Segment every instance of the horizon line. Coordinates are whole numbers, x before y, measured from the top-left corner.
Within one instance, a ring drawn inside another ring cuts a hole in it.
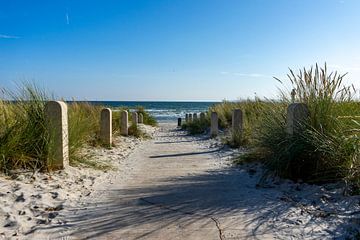
[[[224,100],[76,100],[72,99],[74,100],[64,100],[67,102],[221,102]]]

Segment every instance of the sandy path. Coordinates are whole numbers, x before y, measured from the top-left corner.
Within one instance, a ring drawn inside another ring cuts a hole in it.
[[[204,138],[187,137],[184,132],[174,130],[174,126],[163,125],[154,139],[143,144],[127,159],[127,171],[113,177],[111,184],[97,183],[95,190],[84,202],[73,208],[64,210],[61,216],[66,223],[60,226],[48,226],[36,232],[32,237],[40,238],[46,236],[51,239],[62,236],[68,236],[72,239],[211,239],[272,239],[276,238],[289,239],[329,239],[335,235],[342,236],[344,231],[341,220],[317,218],[311,215],[311,203],[308,210],[292,202],[291,198],[298,199],[305,193],[315,197],[312,203],[322,198],[322,192],[317,188],[296,185],[286,182],[274,187],[264,188],[256,187],[261,174],[259,167],[250,167],[234,168],[229,165],[228,156],[231,152],[219,149],[215,142]],[[303,202],[309,201],[305,196]],[[304,188],[304,192],[297,189]]]
[[[264,230],[259,229],[253,232],[256,226],[251,222],[246,222],[238,208],[244,192],[238,192],[238,185],[247,183],[235,175],[235,170],[228,169],[225,157],[221,157],[218,146],[208,146],[212,143],[206,139],[187,137],[184,132],[174,130],[174,126],[163,125],[153,140],[142,145],[129,157],[128,161],[130,165],[126,177],[118,175],[114,177],[111,185],[98,184],[95,191],[87,201],[80,207],[66,211],[63,214],[67,221],[66,225],[59,228],[50,229],[52,237],[70,235],[75,239],[93,238],[100,239],[229,239],[241,239],[256,236],[260,239],[265,239]]]

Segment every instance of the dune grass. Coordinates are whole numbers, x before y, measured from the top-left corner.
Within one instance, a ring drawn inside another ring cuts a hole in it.
[[[53,150],[51,139],[51,132],[46,128],[45,107],[46,102],[53,99],[47,92],[33,84],[29,83],[19,84],[18,88],[14,93],[3,89],[5,101],[0,99],[0,172],[9,173],[13,170],[18,169],[41,170],[47,170],[47,163],[51,158]],[[99,146],[100,117],[101,109],[105,107],[84,102],[69,102],[68,108],[69,148],[70,164],[74,166],[79,165],[87,166],[100,169],[108,169],[108,166],[89,160],[82,150],[85,145],[95,146]],[[113,111],[113,131],[116,136],[120,131],[120,112]],[[156,121],[142,108],[138,109],[144,114],[144,121],[151,125],[155,125]],[[130,135],[137,137],[144,137],[144,134],[136,127],[131,127],[129,130]]]
[[[248,99],[236,102],[232,102],[224,101],[222,103],[214,105],[209,109],[209,113],[212,112],[217,112],[219,119],[219,127],[224,130],[228,129],[228,134],[224,138],[224,142],[232,147],[235,147],[253,145],[257,139],[257,129],[261,128],[261,124],[267,113],[271,115],[276,114],[279,109],[285,109],[286,105],[278,101],[265,100],[261,100],[257,98],[253,100]],[[243,113],[243,133],[236,132],[231,129],[232,121],[232,114],[234,109],[241,109]]]
[[[73,165],[86,164],[84,165],[96,166],[94,164],[89,162],[86,158],[81,151],[84,145],[100,146],[99,136],[100,128],[100,114],[103,107],[98,105],[92,105],[88,103],[84,102],[72,102],[68,104],[68,119],[69,123],[68,127],[69,131],[69,148],[70,164]],[[101,165],[97,167],[102,168]]]
[[[297,133],[291,137],[287,136],[285,129],[286,111],[277,113],[277,117],[272,116],[265,118],[261,125],[263,127],[259,133],[259,146],[269,150],[269,154],[266,156],[268,166],[275,171],[278,175],[288,177],[294,179],[302,179],[309,182],[324,182],[342,179],[347,179],[352,176],[358,175],[358,171],[360,160],[359,123],[354,116],[360,114],[360,106],[358,102],[352,100],[356,90],[351,86],[343,86],[343,80],[345,75],[340,75],[335,72],[329,73],[326,67],[320,68],[317,64],[315,68],[299,70],[297,75],[291,70],[288,76],[293,88],[296,90],[295,101],[304,103],[308,106],[310,115],[308,121],[303,123],[304,127],[304,131]],[[291,100],[290,93],[285,91],[281,91],[281,102],[288,104]],[[347,118],[338,118],[346,114]],[[355,178],[350,181],[354,182]]]
[[[42,170],[47,170],[47,161],[51,160],[53,146],[51,140],[51,132],[46,128],[45,107],[46,102],[52,99],[45,91],[30,83],[25,83],[19,86],[17,91],[11,92],[4,90],[6,97],[9,101],[0,101],[0,165],[0,171],[7,173],[12,170],[17,169]],[[69,138],[69,147],[70,165],[76,165],[85,163],[88,165],[95,165],[86,160],[80,151],[85,144],[97,145],[100,111],[102,106],[95,106],[85,103],[74,103],[68,104]]]
[[[190,122],[186,122],[182,124],[181,128],[184,130],[189,131],[187,132],[191,135],[203,134],[206,133],[209,129],[210,125],[210,121],[209,114],[206,114],[204,119],[200,119],[199,115],[197,119],[194,119]]]
[[[143,124],[149,125],[152,126],[157,126],[158,124],[155,118],[152,116],[146,111],[145,111],[144,107],[140,106],[138,106],[137,105],[136,110],[139,115],[141,113],[143,116]]]
[[[291,69],[288,76],[291,86],[296,92],[294,101],[304,103],[309,107],[310,117],[304,124],[304,131],[298,133],[291,137],[286,132],[286,113],[287,107],[292,101],[291,92],[280,90],[280,98],[276,100],[263,100],[257,99],[238,102],[224,102],[213,107],[210,111],[217,111],[222,127],[229,128],[231,121],[231,114],[233,109],[238,108],[242,109],[244,113],[244,135],[228,135],[229,141],[237,145],[246,146],[252,150],[240,158],[238,162],[253,160],[262,160],[274,175],[297,180],[301,179],[308,182],[323,182],[344,180],[355,189],[359,189],[360,183],[360,117],[360,102],[352,99],[356,91],[353,86],[344,86],[343,81],[345,75],[340,75],[335,72],[328,72],[326,65],[322,68],[317,65],[313,68],[299,70],[297,75]]]
[[[131,110],[127,107],[117,107],[113,112],[113,134],[118,135],[120,134],[121,126],[120,124],[121,120],[121,111],[127,111],[128,113],[128,119],[130,123],[129,129],[128,130],[128,134],[137,138],[147,138],[146,134],[143,132],[141,130],[137,125],[132,124],[133,119],[132,118],[132,114]],[[145,108],[141,106],[136,106],[135,111],[139,114],[141,113],[143,116],[143,124],[151,126],[157,126],[158,124],[155,118],[148,113],[145,109]]]
[[[44,114],[45,101],[49,99],[43,91],[30,83],[18,88],[15,93],[4,90],[3,91],[8,99],[12,101],[0,101],[0,171],[7,173],[11,170],[17,168],[42,169],[45,167],[49,150],[49,135],[46,130],[45,125],[45,112]]]

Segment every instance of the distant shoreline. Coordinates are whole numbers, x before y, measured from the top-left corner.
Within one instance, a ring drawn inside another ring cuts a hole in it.
[[[122,101],[67,101],[68,104],[75,103],[85,103],[104,106],[112,108],[127,108],[130,110],[134,110],[140,106],[142,107],[159,122],[166,123],[170,123],[175,121],[179,118],[184,118],[186,113],[194,113],[207,112],[209,108],[215,104],[217,104],[220,102],[202,102],[196,101],[194,102],[188,101],[189,102],[181,101]]]

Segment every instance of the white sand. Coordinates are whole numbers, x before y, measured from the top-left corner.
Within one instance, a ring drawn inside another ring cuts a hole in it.
[[[75,239],[91,238],[96,239],[345,239],[351,236],[351,230],[360,228],[360,196],[347,197],[342,195],[342,186],[338,184],[319,186],[299,184],[286,180],[272,180],[259,183],[264,169],[256,163],[237,167],[231,166],[231,158],[240,152],[222,146],[217,139],[187,136],[181,131],[174,131],[174,126],[162,125],[161,130],[157,131],[153,140],[142,142],[129,138],[120,138],[116,148],[109,150],[92,150],[95,158],[116,163],[117,170],[104,173],[95,170],[70,168],[64,172],[55,173],[50,180],[47,175],[36,173],[33,183],[30,176],[22,174],[21,181],[5,180],[1,181],[1,188],[6,190],[0,197],[1,221],[1,232],[8,237],[16,233],[22,239],[57,239],[70,236]]]
[[[114,138],[115,147],[111,149],[88,147],[83,150],[85,158],[104,164],[111,165],[113,169],[107,171],[97,170],[87,167],[68,167],[66,170],[53,172],[48,174],[39,172],[22,172],[17,175],[16,179],[6,176],[0,176],[0,239],[16,238],[23,239],[37,226],[47,225],[48,226],[61,224],[65,223],[58,218],[58,214],[68,206],[75,206],[83,197],[88,196],[93,192],[94,184],[109,183],[115,174],[122,174],[125,176],[129,169],[125,161],[126,157],[138,146],[148,140],[142,140],[132,137],[123,137],[119,136]],[[139,127],[151,137],[154,134],[155,128],[140,124]]]

